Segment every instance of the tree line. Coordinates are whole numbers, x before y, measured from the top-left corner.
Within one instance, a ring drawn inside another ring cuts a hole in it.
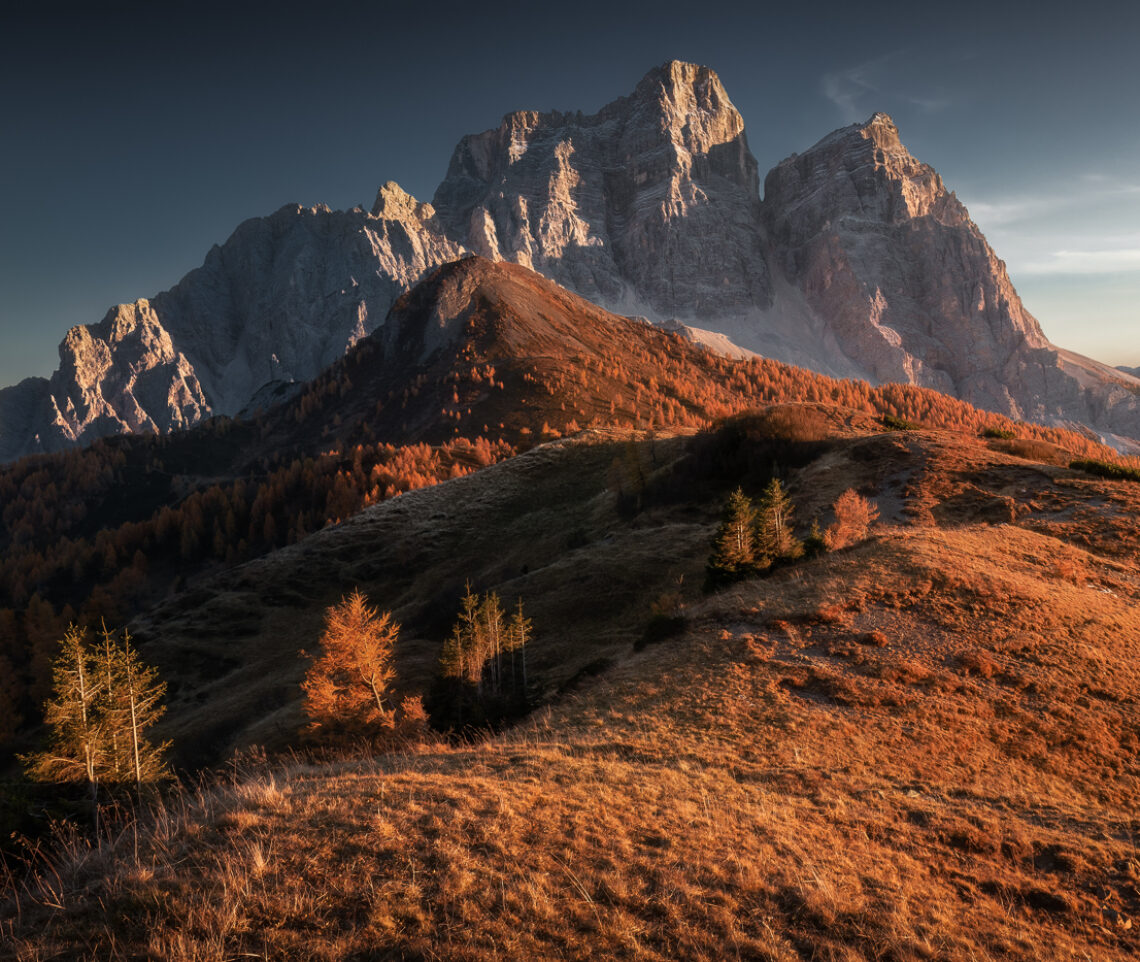
[[[593,425],[640,428],[701,427],[750,407],[779,402],[823,402],[903,423],[978,433],[986,430],[1057,444],[1077,456],[1116,462],[1107,448],[1069,431],[1016,423],[928,389],[832,379],[768,359],[734,361],[696,350],[674,334],[620,328],[609,341],[561,358],[491,358],[472,342],[463,346],[453,368],[419,375],[367,406],[361,396],[368,380],[349,364],[315,380],[297,400],[277,414],[245,423],[219,417],[183,435],[105,439],[81,451],[30,457],[0,470],[0,742],[39,719],[39,707],[50,687],[50,665],[67,624],[121,623],[130,612],[154,602],[201,569],[233,565],[302,539],[310,533],[402,491],[448,479],[511,455],[532,442]],[[286,429],[304,430],[326,445],[323,453],[302,455],[282,441],[284,453],[262,457],[234,477],[208,484],[193,480],[199,474],[233,472],[224,451],[289,435]],[[376,440],[373,433],[406,414],[454,437],[435,443],[394,444]],[[354,413],[341,425],[340,406],[348,404]],[[366,363],[364,348],[352,363]]]

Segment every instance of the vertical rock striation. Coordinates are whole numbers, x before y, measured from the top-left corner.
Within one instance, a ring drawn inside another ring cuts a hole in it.
[[[661,317],[707,318],[732,314],[771,302],[771,290],[762,248],[757,165],[747,146],[743,121],[713,70],[673,61],[649,73],[630,96],[620,98],[593,115],[523,111],[507,115],[498,128],[462,138],[433,201],[448,234],[481,256],[518,262],[607,307]]]

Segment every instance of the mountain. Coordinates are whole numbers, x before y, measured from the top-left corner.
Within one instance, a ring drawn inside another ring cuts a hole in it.
[[[120,624],[185,587],[292,545],[312,545],[314,534],[405,492],[466,475],[540,444],[586,431],[690,434],[731,415],[774,404],[826,404],[836,424],[873,431],[912,425],[992,436],[1004,450],[1062,465],[1076,458],[1111,459],[1108,450],[1072,432],[1014,423],[927,389],[828,378],[768,359],[731,360],[641,320],[611,314],[522,266],[471,256],[438,268],[396,301],[384,326],[356,342],[343,357],[270,409],[248,418],[215,417],[183,432],[118,436],[0,467],[0,744],[35,720],[50,685],[50,663],[61,633],[70,622]],[[611,445],[605,487],[628,513],[638,511],[657,463],[619,445]],[[744,428],[743,437],[790,434],[794,441],[802,418],[813,432],[816,416],[791,412]],[[818,440],[813,436],[780,449],[779,464],[791,468]],[[233,610],[218,644],[244,638],[248,620]],[[714,466],[735,463],[731,430],[722,453],[693,455]],[[756,470],[770,470],[771,455],[757,456]],[[492,567],[506,549],[487,547]],[[208,748],[197,735],[186,743]]]
[[[1140,437],[1140,379],[1052,346],[1014,291],[1004,266],[934,170],[911,157],[885,114],[840,130],[770,171],[760,199],[758,171],[738,113],[713,70],[672,60],[648,73],[633,92],[592,114],[522,111],[507,115],[497,128],[462,138],[431,204],[420,203],[390,182],[381,187],[371,211],[292,206],[247,222],[169,292],[112,309],[100,324],[72,329],[60,347],[60,369],[48,380],[33,378],[0,392],[0,459],[53,450],[113,433],[178,430],[216,414],[232,415],[286,396],[383,322],[394,300],[432,269],[468,252],[529,266],[609,310],[712,332],[737,346],[704,335],[709,345],[754,351],[833,375],[927,385],[1012,417],[1046,423],[1088,425],[1122,447]]]
[[[1040,423],[1082,423],[1104,432],[1136,439],[1140,424],[1139,385],[1099,363],[1053,346],[1020,301],[1006,271],[965,209],[932,168],[916,160],[901,143],[896,125],[884,114],[874,114],[868,122],[837,130],[804,153],[782,161],[766,178],[763,209],[770,239],[771,262],[803,296],[815,316],[825,321],[841,350],[873,380],[921,384],[962,398],[977,406]]]
[[[658,317],[721,318],[771,304],[772,292],[757,226],[760,210],[757,163],[748,148],[742,120],[713,70],[673,61],[648,74],[629,97],[620,98],[593,115],[522,111],[507,115],[498,128],[462,138],[432,202],[448,234],[482,256],[524,264],[608,308]]]
[[[236,415],[266,386],[308,381],[382,323],[392,303],[429,269],[461,255],[461,248],[431,229],[432,209],[415,201],[393,184],[381,186],[372,210],[331,211],[325,207],[285,206],[269,217],[246,221],[175,287],[151,299],[113,308],[99,324],[71,329],[60,348],[60,367],[49,381],[33,378],[0,392],[0,459],[7,460],[32,451],[51,451],[111,434],[182,429],[213,415]]]

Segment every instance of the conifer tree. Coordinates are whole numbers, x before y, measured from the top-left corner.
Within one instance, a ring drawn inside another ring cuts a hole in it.
[[[98,646],[87,645],[86,632],[73,624],[67,629],[53,666],[53,692],[45,707],[45,720],[52,729],[46,749],[21,758],[30,777],[39,781],[88,782],[96,815],[99,785],[135,782],[135,787],[170,776],[164,756],[171,743],[152,744],[145,734],[165,711],[161,701],[167,688],[154,669],[142,663],[126,632],[120,642],[104,625]]]
[[[389,612],[379,612],[368,604],[364,595],[357,589],[327,610],[325,630],[320,640],[320,651],[311,664],[302,685],[305,696],[304,710],[310,719],[310,728],[315,731],[376,733],[392,727],[394,720],[388,687],[394,675],[391,659],[400,628]]]
[[[814,518],[808,535],[804,540],[802,545],[805,558],[815,558],[825,553],[828,549],[826,536],[820,525],[818,518]]]
[[[482,710],[489,704],[525,700],[527,680],[526,675],[526,647],[531,638],[532,622],[524,615],[521,598],[513,616],[508,621],[497,593],[489,592],[480,597],[468,583],[456,624],[441,653],[441,670],[444,678],[473,688],[475,700]]]
[[[472,591],[468,582],[461,604],[460,613],[451,635],[445,643],[441,658],[441,667],[445,677],[477,685],[481,696],[483,667],[480,622],[480,597]]]
[[[45,706],[45,721],[51,728],[48,746],[42,751],[22,758],[29,777],[39,781],[86,781],[91,787],[93,799],[97,795],[98,783],[104,773],[107,742],[99,698],[102,690],[94,655],[86,643],[85,632],[76,625],[70,625],[60,644],[60,651],[52,666],[52,694]]]
[[[757,514],[754,505],[739,486],[730,496],[720,525],[714,537],[712,554],[707,564],[707,577],[706,586],[710,589],[748,576],[756,571],[758,564],[756,537]]]
[[[778,478],[773,478],[763,493],[757,509],[757,522],[756,537],[759,553],[765,560],[765,566],[779,559],[798,557],[802,552],[802,546],[795,537],[792,522],[794,506]]]
[[[158,678],[157,670],[141,662],[137,650],[131,644],[131,636],[124,630],[121,643],[116,642],[112,633],[104,626],[102,630],[102,642],[97,651],[101,662],[100,671],[107,680],[103,695],[104,713],[109,744],[107,751],[107,766],[111,780],[118,782],[133,781],[138,789],[146,782],[158,781],[171,775],[164,757],[171,743],[152,744],[144,734],[166,713],[162,700],[168,686]]]
[[[839,496],[834,505],[836,520],[828,529],[824,536],[828,547],[832,550],[838,550],[863,540],[867,537],[871,526],[879,518],[879,509],[875,503],[861,496],[853,489],[848,489]]]
[[[532,621],[524,616],[522,600],[520,596],[514,614],[508,627],[507,646],[511,654],[512,676],[512,685],[526,697],[527,679],[526,647],[530,639],[532,628]],[[521,689],[518,689],[515,670],[517,656],[521,662]]]

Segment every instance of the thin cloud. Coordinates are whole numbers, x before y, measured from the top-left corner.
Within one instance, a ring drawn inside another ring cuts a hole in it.
[[[946,109],[952,105],[952,101],[946,97],[908,97],[910,103],[920,108],[923,112],[932,113]]]
[[[1097,172],[1086,172],[1080,175],[1081,181],[1094,185],[1106,196],[1123,195],[1133,195],[1140,194],[1140,184],[1127,181],[1112,176]]]
[[[1026,197],[994,202],[980,201],[972,201],[967,205],[972,219],[976,222],[989,227],[1002,226],[1019,223],[1031,218],[1055,211],[1060,205],[1055,195],[1036,197]]]
[[[871,79],[871,75],[879,65],[879,61],[872,61],[841,71],[825,74],[821,83],[825,97],[838,107],[845,120],[853,122],[863,118],[863,113],[859,105],[860,99],[868,93],[877,92],[878,88]]]
[[[923,84],[914,78],[923,72],[915,69],[914,53],[905,49],[891,52],[844,69],[825,73],[820,82],[821,90],[826,99],[836,106],[846,121],[852,122],[867,118],[872,110],[890,108],[888,101],[903,102],[927,114],[943,110],[952,105],[952,100],[942,92],[922,89]]]
[[[1140,272],[1140,247],[1092,250],[1061,250],[1053,252],[1048,258],[1027,263],[1020,268],[1023,273],[1039,275],[1055,274],[1088,275]]]
[[[1087,172],[1076,179],[1086,187],[1074,189],[1072,184],[1049,192],[994,201],[971,200],[967,206],[974,221],[986,227],[1004,227],[1055,215],[1060,212],[1076,209],[1088,210],[1099,204],[1140,196],[1140,185]]]

